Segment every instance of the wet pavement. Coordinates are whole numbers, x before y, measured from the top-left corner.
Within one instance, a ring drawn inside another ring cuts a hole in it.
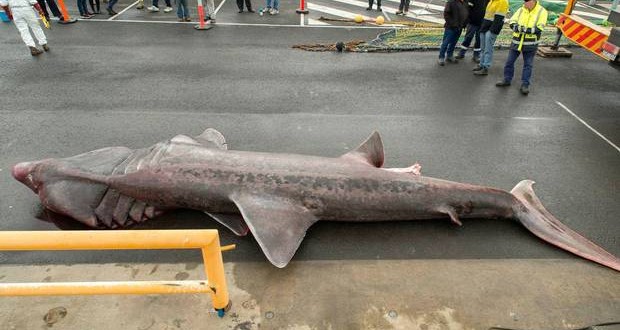
[[[52,51],[34,59],[29,56],[13,26],[0,24],[0,130],[0,230],[56,230],[57,225],[37,219],[41,212],[37,197],[10,177],[10,166],[16,162],[51,157],[64,157],[107,146],[143,147],[178,134],[197,134],[209,126],[222,131],[233,149],[310,154],[336,157],[357,145],[374,130],[381,132],[386,147],[386,166],[403,167],[420,161],[425,175],[510,190],[520,179],[534,179],[536,192],[548,209],[562,221],[616,255],[620,255],[620,228],[617,223],[620,170],[620,152],[566,112],[563,104],[617,146],[620,142],[620,91],[617,84],[618,72],[597,58],[576,48],[573,59],[536,59],[531,95],[524,97],[518,93],[518,81],[511,88],[497,89],[493,83],[501,77],[501,65],[508,53],[496,51],[496,64],[488,77],[473,77],[469,58],[456,65],[436,66],[436,52],[378,54],[305,52],[290,48],[295,44],[372,38],[383,30],[373,29],[222,25],[208,31],[196,31],[187,24],[87,21],[68,26],[54,25],[48,34]],[[459,229],[446,220],[379,224],[319,223],[311,228],[294,260],[577,258],[541,242],[517,224],[506,220],[469,220]],[[14,263],[49,262],[170,262],[200,260],[196,252],[108,252],[68,253],[2,253],[0,261]],[[221,228],[206,215],[192,211],[174,212],[136,228]],[[253,238],[238,238],[222,229],[223,243],[237,243],[238,249],[226,255],[229,261],[265,261]],[[229,2],[217,20],[226,22],[231,10]],[[61,228],[82,228],[71,222],[61,222]]]

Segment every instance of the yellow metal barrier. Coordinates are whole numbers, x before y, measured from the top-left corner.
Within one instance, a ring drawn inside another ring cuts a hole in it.
[[[117,249],[121,250],[134,249],[201,249],[208,281],[141,281],[119,282],[76,282],[54,283],[0,283],[0,296],[64,295],[121,294],[166,294],[189,293],[210,293],[214,307],[221,318],[230,306],[230,302],[225,277],[221,252],[233,249],[235,245],[220,246],[218,230],[139,230],[127,231],[119,230],[117,231],[0,231],[0,250],[10,251],[39,250],[106,250]]]

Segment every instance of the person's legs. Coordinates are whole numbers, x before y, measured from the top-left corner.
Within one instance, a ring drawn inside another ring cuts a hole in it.
[[[496,40],[497,36],[489,31],[487,31],[484,35],[484,51],[483,56],[480,63],[480,66],[484,68],[490,68],[492,61],[494,49],[494,44]]]
[[[47,45],[47,41],[44,33],[39,23],[39,21],[37,17],[35,15],[33,11],[31,15],[27,15],[24,17],[29,27],[32,31],[40,46],[41,45]]]
[[[46,6],[45,0],[36,0],[37,2],[40,6],[43,12],[45,17],[48,19],[49,19],[49,13]]]
[[[59,18],[62,17],[62,14],[54,0],[46,0],[47,3],[51,11],[54,16]]]
[[[410,2],[410,0],[405,0],[404,13],[405,14],[407,14],[409,10]]]
[[[374,0],[368,0],[368,6],[367,10],[371,10],[374,2]]]
[[[481,39],[479,31],[480,31],[480,26],[475,26],[475,31],[474,36],[475,40],[474,45],[474,53],[473,57],[474,61],[479,62],[481,51]]]
[[[16,27],[19,32],[22,39],[25,44],[29,47],[36,47],[36,46],[28,28],[28,24],[25,18],[23,17],[24,11],[21,7],[12,9],[13,15],[13,20]],[[24,9],[32,10],[28,8],[24,8]]]
[[[529,50],[525,51],[525,49],[522,53],[524,62],[522,74],[522,86],[526,86],[527,88],[530,84],[530,81],[533,69],[533,64],[536,52],[536,48],[532,49],[534,50]]]
[[[77,0],[77,4],[79,12],[81,16],[87,16],[88,12],[86,8],[85,9],[86,3],[85,5],[85,0]]]
[[[380,12],[381,8],[381,0],[377,0],[377,10],[379,10]]]
[[[462,28],[453,28],[452,31],[451,38],[448,44],[446,57],[449,59],[454,59],[453,53],[459,38],[462,32]]]
[[[459,58],[464,58],[465,55],[467,50],[468,49],[475,34],[475,30],[474,28],[475,26],[471,24],[468,24],[465,36],[460,46],[460,49],[458,54],[457,54],[456,58],[461,59]]]
[[[440,47],[439,58],[441,60],[445,59],[445,56],[447,49],[449,41],[449,36],[451,33],[449,28],[445,28],[444,31],[442,42]]]
[[[239,13],[243,12],[243,0],[236,0],[237,8],[238,6]]]
[[[215,9],[214,0],[206,0],[207,14],[207,15],[213,22],[215,19]]]
[[[110,0],[108,1],[107,10],[110,15],[115,15],[117,14],[114,10],[113,8],[114,6],[117,2],[117,0]]]
[[[252,8],[252,5],[251,0],[245,0],[245,5],[248,12],[254,12]]]
[[[273,9],[280,11],[279,10],[279,0],[273,0]]]
[[[503,81],[506,82],[511,82],[514,76],[514,66],[516,59],[520,56],[520,52],[511,48],[509,51],[508,57],[505,64],[504,69],[504,76]]]

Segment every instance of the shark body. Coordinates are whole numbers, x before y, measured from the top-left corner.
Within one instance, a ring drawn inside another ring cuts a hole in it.
[[[277,267],[284,267],[290,262],[310,226],[318,221],[381,221],[435,219],[449,219],[460,226],[462,218],[508,218],[517,220],[538,237],[565,250],[620,271],[620,260],[564,225],[546,210],[532,190],[533,181],[523,180],[510,192],[493,188],[454,182],[422,176],[409,171],[384,169],[383,144],[377,131],[354,150],[338,158],[228,150],[224,137],[216,130],[208,129],[196,138],[180,135],[149,148],[134,150],[121,147],[107,148],[68,158],[21,163],[14,166],[12,175],[38,194],[44,206],[94,227],[121,227],[151,218],[166,210],[184,208],[204,211],[238,235],[252,233],[269,261]]]

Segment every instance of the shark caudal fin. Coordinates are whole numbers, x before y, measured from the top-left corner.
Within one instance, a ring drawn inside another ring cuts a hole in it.
[[[582,257],[606,266],[620,272],[620,259],[611,254],[563,224],[548,211],[544,207],[532,189],[533,181],[529,180],[523,180],[512,189],[511,193],[522,203],[524,207],[518,207],[515,211],[516,217],[527,229],[540,238],[558,247]]]

